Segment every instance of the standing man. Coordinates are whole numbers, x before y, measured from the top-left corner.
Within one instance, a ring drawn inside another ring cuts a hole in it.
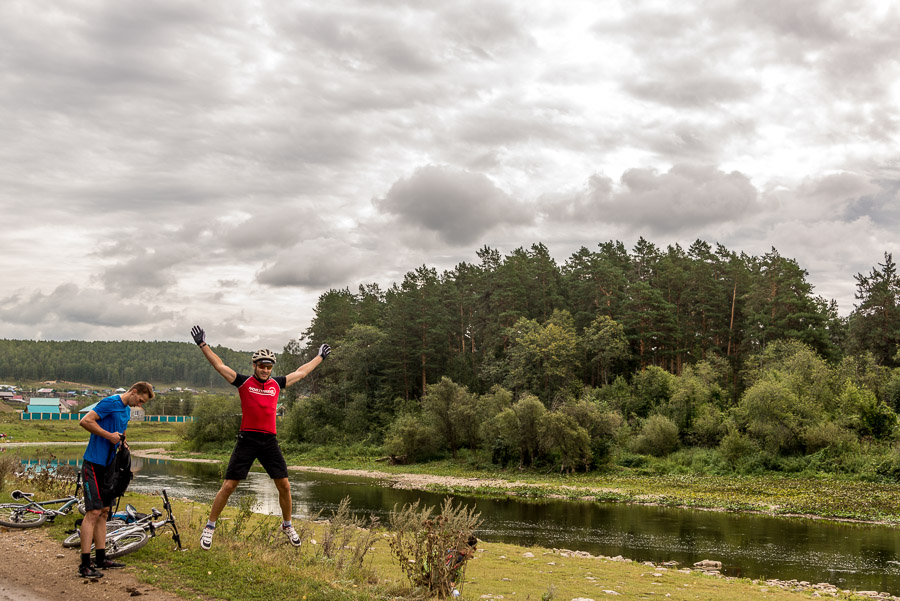
[[[281,389],[292,385],[305,377],[327,358],[331,351],[327,344],[322,344],[316,357],[286,376],[270,376],[277,357],[269,349],[260,349],[252,354],[253,376],[240,375],[224,364],[205,341],[205,331],[197,325],[191,329],[191,336],[213,368],[238,390],[241,403],[242,415],[240,430],[225,475],[225,479],[213,502],[207,524],[203,530],[200,541],[201,549],[210,550],[217,519],[240,481],[246,478],[255,459],[259,461],[277,487],[283,520],[282,531],[293,546],[301,546],[301,540],[292,525],[292,502],[286,462],[276,439],[276,408]]]
[[[124,564],[105,558],[106,523],[113,500],[111,491],[106,490],[103,485],[107,468],[114,459],[119,444],[125,444],[125,433],[131,414],[131,408],[141,406],[155,396],[152,384],[143,381],[135,383],[126,393],[104,398],[80,420],[79,424],[91,434],[83,459],[82,476],[86,514],[82,522],[80,533],[81,543],[81,563],[78,574],[85,578],[96,578],[104,575],[96,569],[123,568]],[[90,551],[93,542],[96,554],[95,563],[91,564]]]

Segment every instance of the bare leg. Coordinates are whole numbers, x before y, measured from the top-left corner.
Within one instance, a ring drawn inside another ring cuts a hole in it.
[[[279,478],[273,480],[278,490],[279,496],[279,502],[282,512],[283,521],[288,522],[292,520],[292,500],[290,492],[290,484],[288,478]]]
[[[97,530],[97,523],[103,510],[88,510],[83,519],[80,532],[81,553],[90,553],[92,544],[95,537],[95,530]],[[105,532],[105,518],[103,526]]]
[[[209,517],[209,521],[216,521],[227,503],[229,498],[236,488],[240,481],[238,480],[230,480],[226,479],[223,483],[220,489],[216,495],[212,504],[211,511]]]
[[[104,507],[101,511],[94,526],[93,539],[95,549],[105,549],[106,533],[107,535],[106,523],[109,515],[110,509],[109,507]]]

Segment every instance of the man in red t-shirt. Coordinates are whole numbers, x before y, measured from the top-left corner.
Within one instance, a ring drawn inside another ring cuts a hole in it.
[[[225,479],[213,502],[207,524],[203,530],[200,541],[201,549],[210,550],[217,519],[240,481],[246,478],[254,460],[258,459],[277,487],[283,520],[282,530],[292,545],[301,546],[301,540],[292,525],[292,503],[286,463],[276,438],[276,407],[281,390],[303,379],[329,356],[331,349],[327,344],[322,344],[316,357],[286,376],[270,376],[277,357],[269,349],[260,349],[253,354],[252,361],[254,373],[250,376],[239,374],[225,364],[211,349],[205,341],[205,331],[197,325],[190,330],[192,337],[214,369],[231,384],[238,388],[242,411],[240,431],[225,474]]]

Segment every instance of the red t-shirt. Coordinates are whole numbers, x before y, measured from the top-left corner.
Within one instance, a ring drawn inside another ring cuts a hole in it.
[[[242,411],[241,430],[255,431],[276,434],[276,409],[281,389],[286,386],[286,376],[269,377],[264,383],[254,376],[238,375],[232,383],[238,389]]]

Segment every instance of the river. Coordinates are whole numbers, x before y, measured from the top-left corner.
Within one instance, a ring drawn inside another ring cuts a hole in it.
[[[477,508],[484,522],[477,536],[486,542],[499,541],[523,545],[586,551],[594,555],[621,556],[639,561],[677,561],[684,567],[706,558],[723,562],[725,575],[832,583],[842,588],[885,591],[900,596],[900,529],[891,526],[832,522],[821,520],[767,516],[638,505],[554,500],[492,499],[458,496],[454,500]],[[290,476],[295,515],[329,517],[344,497],[349,496],[353,511],[363,516],[376,515],[384,525],[391,508],[419,500],[426,505],[440,505],[445,495],[392,488],[372,479],[293,471]],[[209,503],[221,482],[220,465],[135,458],[132,490],[151,494],[165,487],[170,495]],[[251,494],[256,498],[256,512],[279,513],[275,487],[263,471],[252,471],[230,502]],[[53,450],[58,459],[76,463],[84,449]]]

